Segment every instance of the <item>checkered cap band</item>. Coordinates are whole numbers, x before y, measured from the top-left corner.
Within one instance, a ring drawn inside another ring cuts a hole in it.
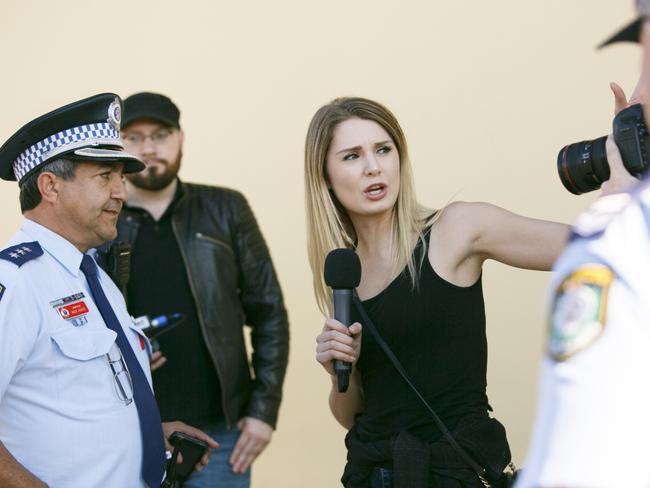
[[[82,147],[87,147],[93,145],[109,145],[123,147],[118,130],[110,123],[94,123],[64,130],[36,143],[21,153],[13,164],[14,173],[18,182],[33,169],[59,154]]]
[[[636,4],[637,10],[639,16],[649,16],[650,14],[650,0],[636,0]]]

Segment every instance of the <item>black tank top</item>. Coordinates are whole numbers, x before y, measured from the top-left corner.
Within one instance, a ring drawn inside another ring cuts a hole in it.
[[[378,295],[363,302],[366,311],[381,335],[403,365],[412,381],[449,429],[453,429],[460,418],[473,413],[486,415],[489,408],[486,393],[487,343],[485,329],[485,315],[481,279],[469,287],[459,287],[448,282],[435,273],[425,253],[418,279],[419,286],[415,290],[407,268]],[[362,441],[373,441],[389,438],[401,430],[406,430],[424,440],[436,440],[440,434],[432,419],[377,343],[370,331],[365,329],[362,336],[361,352],[357,365],[361,378],[364,395],[365,411],[356,418],[357,430]],[[420,242],[414,251],[417,264],[424,247]],[[362,322],[354,306],[352,320]]]

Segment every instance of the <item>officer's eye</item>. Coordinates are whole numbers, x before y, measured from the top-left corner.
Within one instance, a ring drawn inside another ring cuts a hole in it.
[[[355,160],[359,158],[358,154],[355,152],[350,152],[352,153],[347,153],[343,158],[344,161],[353,160]]]

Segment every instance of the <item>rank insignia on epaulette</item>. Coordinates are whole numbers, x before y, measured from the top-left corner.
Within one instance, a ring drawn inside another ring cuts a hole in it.
[[[0,301],[1,301],[5,291],[6,287],[0,283]]]
[[[592,344],[600,335],[605,328],[607,302],[609,287],[615,274],[607,267],[599,264],[589,264],[583,266],[574,272],[563,281],[556,292],[551,311],[549,328],[548,349],[550,357],[557,361],[563,361]]]
[[[23,243],[15,245],[0,251],[0,259],[6,260],[15,264],[19,267],[27,262],[40,256],[44,253],[38,241],[33,242]]]

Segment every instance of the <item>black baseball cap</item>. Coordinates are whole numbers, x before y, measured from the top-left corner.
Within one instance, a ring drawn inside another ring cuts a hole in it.
[[[636,0],[636,8],[638,16],[634,21],[624,27],[598,46],[599,49],[614,43],[621,42],[630,42],[639,43],[640,41],[641,28],[645,19],[650,13],[650,0]]]
[[[127,97],[124,101],[124,114],[122,127],[126,127],[132,122],[139,119],[149,119],[157,121],[174,128],[180,128],[179,120],[180,114],[178,107],[174,104],[170,98],[164,95],[150,92],[140,92]]]
[[[139,158],[124,151],[120,135],[120,127],[122,111],[122,101],[119,96],[113,93],[103,93],[74,102],[47,113],[26,124],[10,137],[0,148],[0,179],[21,182],[43,165],[57,158],[63,157],[74,160],[123,163],[125,173],[141,171],[145,166]]]

